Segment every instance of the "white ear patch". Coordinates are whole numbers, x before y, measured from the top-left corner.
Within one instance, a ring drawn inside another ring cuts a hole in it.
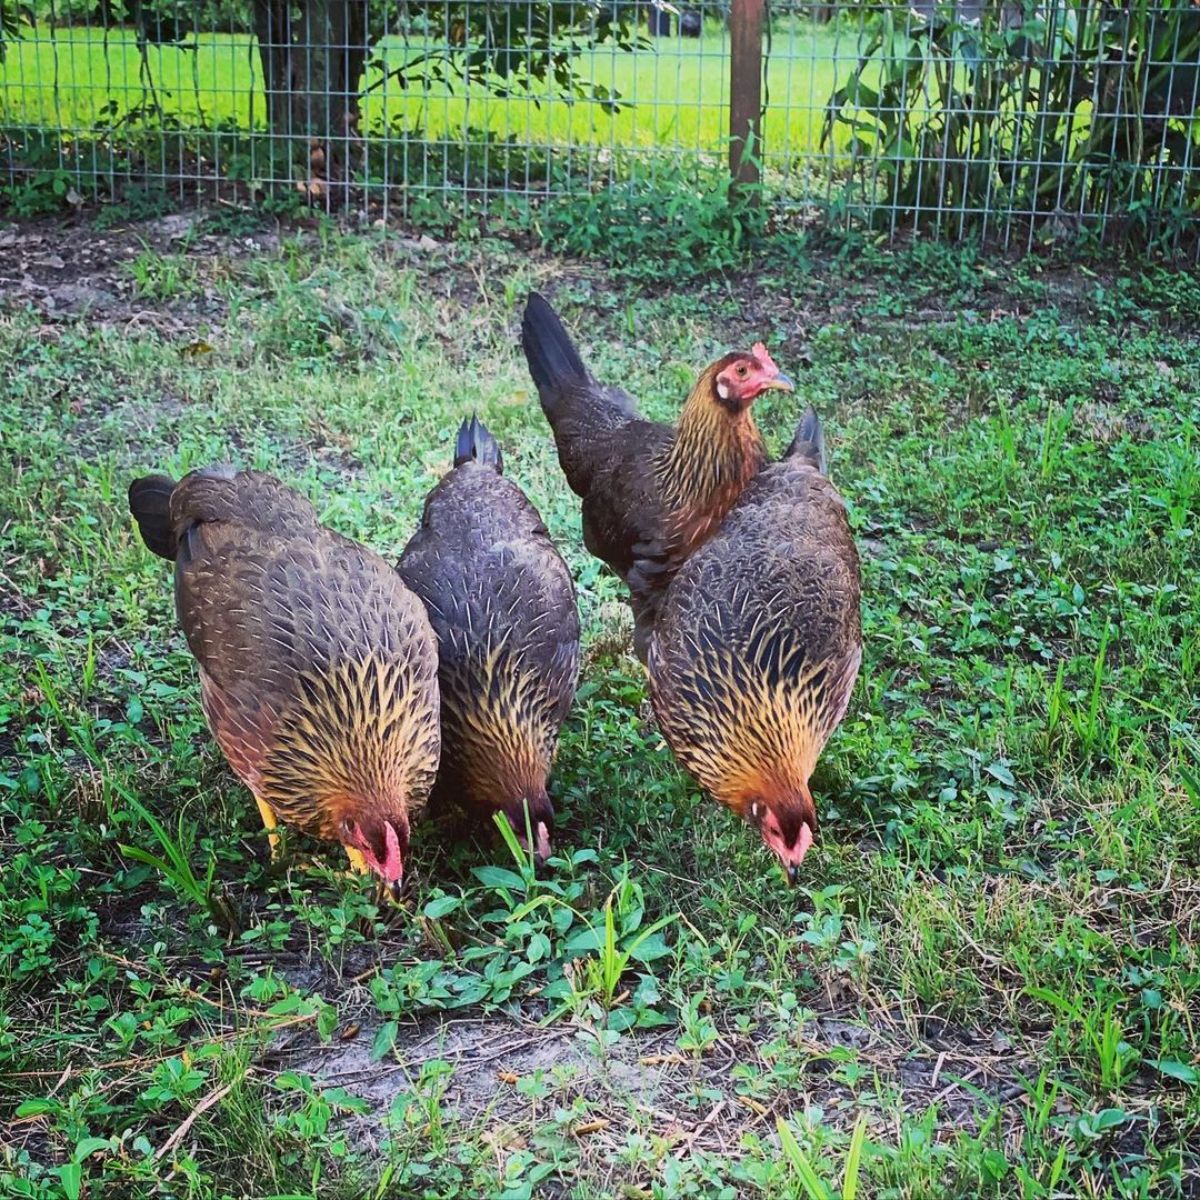
[[[729,388],[726,382],[719,380],[716,386],[717,394],[721,400],[727,400],[729,397]]]
[[[759,813],[759,805],[757,801],[751,803],[751,816],[757,820]]]

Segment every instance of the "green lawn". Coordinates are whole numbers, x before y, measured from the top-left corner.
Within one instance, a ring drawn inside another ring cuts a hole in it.
[[[719,155],[728,130],[728,45],[722,31],[711,26],[703,39],[660,40],[653,51],[596,50],[582,59],[585,76],[621,94],[629,106],[612,118],[595,104],[495,99],[479,88],[451,97],[440,84],[426,98],[416,89],[402,90],[393,82],[371,93],[365,105],[366,128],[419,125],[433,134],[457,133],[468,125],[533,145],[669,146]],[[115,99],[118,115],[144,98],[140,64],[132,31],[113,30],[106,45],[100,29],[66,28],[52,36],[43,25],[33,37],[10,44],[0,72],[0,121],[82,131],[108,124],[100,110]],[[206,128],[231,118],[244,125],[265,120],[255,43],[247,36],[203,36],[194,52],[172,47],[150,48],[150,76],[165,110],[179,116],[186,128]],[[836,84],[850,73],[856,50],[854,36],[804,24],[782,27],[775,36],[768,77],[771,105],[765,132],[774,153],[817,150],[824,104]],[[387,59],[392,65],[417,52],[396,41],[388,46]]]
[[[639,1200],[850,1197],[861,1198],[1195,1196],[1200,1185],[1200,714],[1199,710],[1200,292],[1191,276],[1017,268],[937,247],[770,264],[696,288],[635,290],[590,265],[566,263],[495,242],[428,245],[309,232],[247,252],[245,234],[179,255],[143,245],[156,234],[38,227],[28,270],[59,290],[49,315],[22,294],[0,303],[0,1195],[45,1200],[99,1196]],[[454,427],[476,409],[502,442],[507,469],[539,505],[579,584],[586,664],[554,779],[560,856],[540,879],[499,844],[451,844],[451,826],[417,829],[413,907],[386,909],[333,851],[296,842],[272,865],[253,805],[203,730],[195,668],[173,619],[169,570],[138,541],[123,500],[133,474],[226,460],[272,470],[303,489],[335,528],[396,556],[450,455]],[[660,419],[675,413],[694,370],[724,348],[763,338],[801,388],[761,406],[764,433],[779,448],[810,400],[825,418],[833,477],[848,501],[863,560],[866,658],[850,709],[814,779],[823,832],[794,891],[758,842],[678,772],[649,715],[620,586],[581,547],[578,516],[515,343],[521,301],[531,285],[552,291],[600,376],[625,385]],[[60,279],[87,262],[94,312],[72,316]],[[124,846],[181,860],[147,865]],[[608,915],[615,946],[597,948]]]

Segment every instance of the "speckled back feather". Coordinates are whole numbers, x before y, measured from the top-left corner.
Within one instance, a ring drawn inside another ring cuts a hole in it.
[[[439,640],[444,750],[435,795],[485,817],[522,799],[546,799],[546,781],[556,750],[559,729],[573,699],[579,667],[579,626],[573,582],[538,513],[518,486],[492,467],[468,457],[445,476],[427,497],[422,525],[406,547],[398,568],[406,583],[423,599]]]
[[[393,821],[405,830],[425,805],[438,763],[439,738],[436,643],[422,605],[377,554],[321,526],[310,503],[270,475],[219,469],[190,474],[171,490],[169,510],[176,555],[176,608],[189,645],[200,666],[205,713],[216,738],[242,780],[285,821],[319,836],[336,839],[341,819],[359,809]]]
[[[807,448],[798,445],[784,460],[766,468],[751,482],[717,534],[690,558],[673,581],[661,611],[649,657],[651,697],[661,728],[679,759],[711,795],[743,815],[755,799],[769,797],[783,805],[806,796],[808,779],[827,740],[844,715],[861,659],[860,588],[858,559],[843,504],[831,483],[819,473]]]
[[[675,427],[644,420],[625,391],[601,384],[590,374],[556,313],[537,293],[530,295],[523,320],[522,345],[546,415],[553,429],[561,467],[573,491],[582,498],[582,524],[585,546],[618,574],[628,587],[635,620],[635,650],[644,661],[662,597],[682,562],[716,530],[743,488],[766,461],[765,447],[749,410],[733,416],[715,402],[715,377],[741,355],[731,354],[712,364],[698,379]]]

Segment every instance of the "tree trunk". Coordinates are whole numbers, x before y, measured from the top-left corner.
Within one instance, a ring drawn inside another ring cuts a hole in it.
[[[309,187],[318,195],[332,183],[348,184],[352,149],[358,142],[359,86],[369,50],[365,0],[299,0],[298,10],[287,0],[254,0],[254,18],[267,100],[267,115],[272,131],[285,141],[288,159],[295,161],[300,150],[309,170]]]
[[[729,111],[730,121],[729,164],[734,187],[745,185],[755,186],[760,182],[762,93],[762,46],[765,10],[765,0],[733,0],[730,15],[730,52],[731,74]],[[753,191],[750,198],[757,204],[758,192]]]

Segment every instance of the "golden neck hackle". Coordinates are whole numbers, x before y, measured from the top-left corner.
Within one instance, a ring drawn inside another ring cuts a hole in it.
[[[553,706],[547,703],[540,676],[530,670],[513,670],[502,654],[494,654],[472,671],[443,680],[443,715],[448,734],[443,745],[443,764],[479,803],[543,793],[557,744],[557,726],[552,717]]]
[[[725,362],[721,360],[707,369],[699,378],[681,412],[674,441],[658,464],[658,471],[663,497],[669,508],[678,512],[730,504],[765,462],[765,446],[748,407],[737,413],[729,411],[716,397],[716,377]]]
[[[307,673],[301,677],[298,698],[279,723],[276,747],[262,773],[264,797],[284,820],[298,821],[314,805],[322,810],[322,823],[333,837],[338,823],[359,804],[387,816],[399,816],[407,810],[410,759],[424,730],[414,718],[410,684],[403,665],[367,657],[343,662],[331,670]]]

